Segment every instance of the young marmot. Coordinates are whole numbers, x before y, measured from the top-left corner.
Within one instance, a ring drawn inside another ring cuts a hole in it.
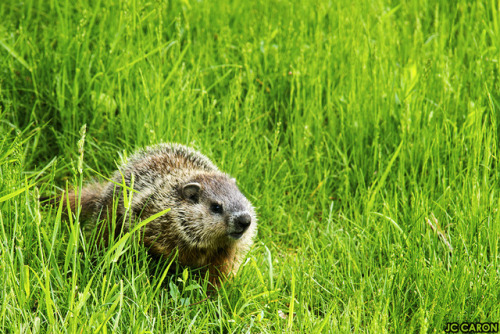
[[[234,179],[219,170],[207,157],[191,148],[177,144],[161,144],[138,151],[113,174],[112,182],[91,184],[81,190],[81,218],[95,222],[102,229],[101,238],[107,239],[109,234],[114,235],[123,230],[128,231],[137,219],[145,219],[170,207],[170,211],[148,223],[141,229],[141,240],[152,254],[168,257],[177,251],[179,264],[196,268],[203,267],[208,269],[211,282],[217,285],[220,279],[236,271],[249,248],[257,231],[257,220],[253,206],[239,190]],[[122,185],[124,180],[128,188],[132,186],[134,191],[128,212],[125,209]],[[108,231],[114,204],[117,203],[116,214],[116,231]],[[68,194],[71,210],[75,212],[78,194],[74,191]]]

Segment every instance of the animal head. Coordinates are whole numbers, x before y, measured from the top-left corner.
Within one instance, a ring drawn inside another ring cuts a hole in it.
[[[178,194],[181,200],[179,207],[174,209],[172,214],[177,215],[181,224],[180,228],[184,239],[191,245],[201,248],[210,248],[214,249],[239,242],[249,242],[255,234],[257,221],[254,209],[251,204],[238,188],[234,179],[220,173],[203,173],[195,176],[180,184],[177,188]]]

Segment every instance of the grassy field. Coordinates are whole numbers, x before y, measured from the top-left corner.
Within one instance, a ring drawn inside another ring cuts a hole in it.
[[[500,322],[500,171],[498,167],[500,131],[500,4],[496,0],[474,1],[389,0],[333,1],[238,0],[230,1],[105,1],[8,0],[0,2],[0,332],[13,333],[78,332],[177,333],[320,333],[440,333],[448,322]],[[260,222],[257,240],[239,274],[215,294],[209,294],[207,283],[192,271],[168,272],[177,265],[153,260],[133,236],[107,250],[96,250],[86,241],[77,220],[61,221],[61,210],[40,208],[38,196],[51,196],[114,171],[118,162],[139,147],[164,141],[184,143],[200,150],[237,179],[241,189],[256,206]]]

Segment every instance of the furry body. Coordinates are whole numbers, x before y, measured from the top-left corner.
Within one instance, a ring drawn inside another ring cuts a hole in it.
[[[176,144],[159,144],[137,152],[115,172],[112,178],[113,182],[91,184],[81,190],[81,214],[84,219],[91,220],[102,225],[111,219],[114,201],[118,201],[116,211],[116,231],[109,231],[104,227],[101,237],[106,240],[109,234],[114,235],[122,229],[128,231],[136,219],[143,219],[169,208],[169,212],[145,225],[142,229],[142,241],[152,254],[163,256],[168,256],[177,251],[179,264],[194,267],[205,267],[209,270],[211,283],[218,284],[220,276],[225,277],[231,272],[237,270],[250,246],[256,233],[257,220],[253,206],[239,190],[231,177],[221,171],[204,155],[188,147]],[[125,209],[122,185],[124,180],[128,188],[132,185],[134,190],[129,211]],[[76,207],[77,193],[68,193],[73,211]]]

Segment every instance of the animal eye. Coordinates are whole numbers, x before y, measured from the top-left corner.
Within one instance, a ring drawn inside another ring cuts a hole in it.
[[[221,214],[223,212],[223,208],[221,204],[213,203],[210,208],[213,213]]]

